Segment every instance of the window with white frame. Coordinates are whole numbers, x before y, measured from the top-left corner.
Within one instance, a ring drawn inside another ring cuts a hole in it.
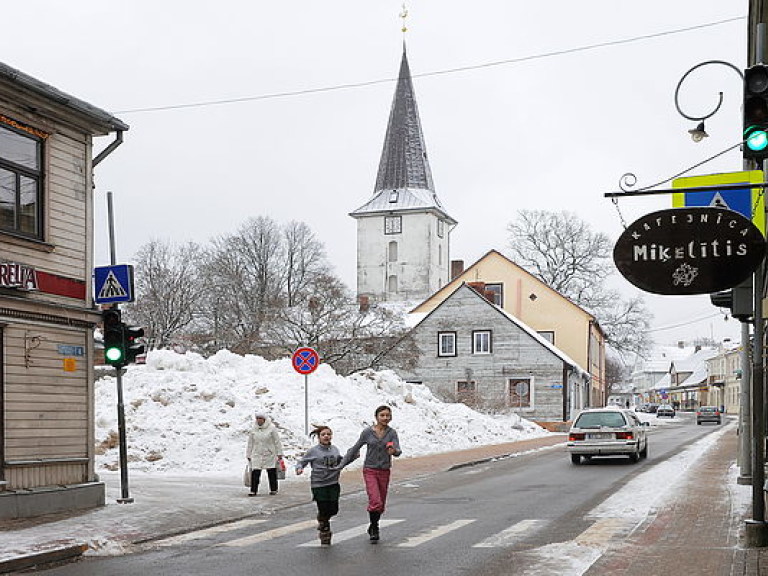
[[[398,289],[397,275],[390,275],[388,278],[388,284],[387,286],[388,292],[392,293],[396,293]]]
[[[521,378],[508,378],[508,395],[510,407],[523,409],[532,407],[533,387],[533,379],[529,377]]]
[[[457,356],[456,345],[456,332],[438,332],[438,356]]]
[[[491,347],[491,330],[484,330],[482,331],[473,331],[472,335],[473,345],[473,354],[490,354],[492,350]]]
[[[445,224],[443,220],[438,218],[437,223],[437,233],[438,237],[443,238],[444,236],[444,228]]]

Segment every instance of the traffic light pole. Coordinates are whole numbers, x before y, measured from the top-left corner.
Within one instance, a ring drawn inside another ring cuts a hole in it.
[[[117,499],[117,503],[133,503],[134,499],[129,496],[129,487],[127,461],[127,447],[124,408],[122,379],[123,369],[115,366],[117,393],[118,429],[119,437],[119,452],[121,484],[121,497]],[[108,223],[110,250],[110,265],[116,265],[116,250],[115,243],[112,192],[107,191],[108,217]],[[112,306],[118,308],[117,303]]]

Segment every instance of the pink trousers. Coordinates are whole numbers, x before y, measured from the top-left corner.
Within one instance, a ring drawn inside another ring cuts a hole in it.
[[[387,469],[383,469],[363,468],[363,476],[368,497],[368,502],[367,511],[383,513],[385,508],[391,470]]]

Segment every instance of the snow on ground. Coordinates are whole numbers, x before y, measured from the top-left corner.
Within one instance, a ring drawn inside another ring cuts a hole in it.
[[[252,355],[240,356],[225,350],[207,359],[193,353],[180,354],[166,350],[150,351],[145,365],[130,366],[122,378],[129,466],[132,470],[178,474],[240,473],[245,461],[247,432],[254,422],[254,411],[265,411],[278,426],[289,463],[314,443],[305,434],[305,378],[293,370],[290,359],[271,361]],[[546,430],[514,414],[495,416],[479,413],[462,404],[440,402],[425,386],[405,383],[391,371],[370,371],[346,377],[337,375],[330,366],[322,364],[308,378],[309,424],[327,424],[334,430],[334,443],[343,452],[356,441],[362,428],[374,422],[374,409],[381,404],[391,405],[393,413],[392,425],[398,432],[405,457],[529,438],[549,434]],[[97,470],[116,470],[119,466],[116,381],[110,368],[96,383],[96,441],[98,445]]]

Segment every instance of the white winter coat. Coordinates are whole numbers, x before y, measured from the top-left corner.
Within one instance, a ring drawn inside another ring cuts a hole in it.
[[[260,427],[257,422],[249,432],[246,454],[246,457],[250,459],[252,469],[263,469],[276,468],[277,456],[283,456],[283,447],[278,432],[276,428],[268,417]]]

